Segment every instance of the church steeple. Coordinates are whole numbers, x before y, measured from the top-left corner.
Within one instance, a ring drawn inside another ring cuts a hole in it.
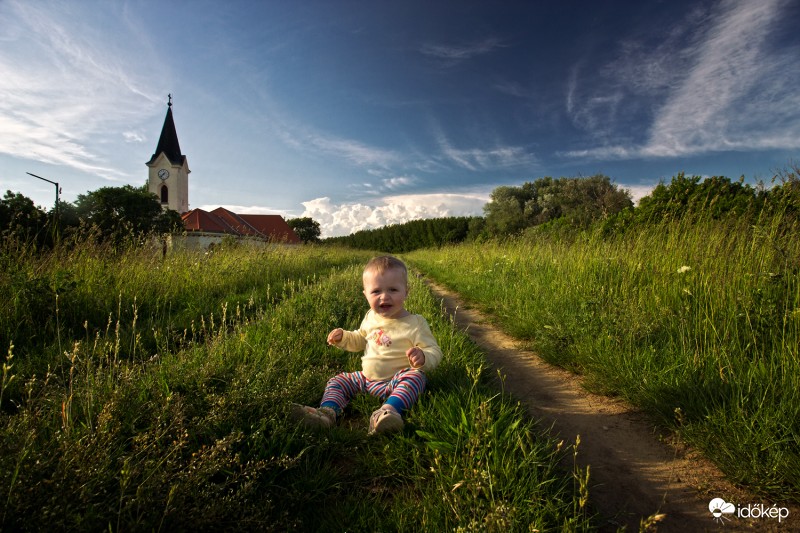
[[[168,109],[155,152],[146,164],[149,168],[148,189],[158,197],[164,209],[171,209],[183,213],[189,211],[188,192],[188,176],[190,172],[186,156],[182,154],[172,113],[172,96],[171,93],[168,97]]]
[[[157,146],[155,152],[152,156],[150,162],[152,162],[159,154],[163,152],[172,164],[183,164],[185,157],[181,152],[172,112],[172,97],[170,93],[168,96],[168,109]]]

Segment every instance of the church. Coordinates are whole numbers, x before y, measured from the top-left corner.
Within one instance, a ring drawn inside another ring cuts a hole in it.
[[[189,209],[189,176],[190,172],[187,158],[181,151],[172,112],[172,98],[170,94],[167,112],[155,152],[146,164],[148,168],[148,190],[158,197],[163,209],[172,209],[181,214],[185,230],[185,243],[187,247],[204,248],[214,243],[219,243],[227,236],[260,243],[272,243],[297,244],[301,242],[293,230],[280,215],[248,214],[238,214],[222,207],[209,211],[201,209]]]

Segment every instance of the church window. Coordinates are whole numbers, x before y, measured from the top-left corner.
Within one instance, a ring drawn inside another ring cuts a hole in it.
[[[161,203],[163,204],[167,204],[168,202],[168,188],[166,185],[162,185],[161,190]]]

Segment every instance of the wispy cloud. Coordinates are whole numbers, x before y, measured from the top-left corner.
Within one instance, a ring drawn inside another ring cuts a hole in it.
[[[127,131],[122,133],[124,138],[127,142],[137,143],[141,143],[145,141],[146,137],[142,133],[138,132],[131,131]]]
[[[314,156],[338,159],[363,168],[370,173],[384,172],[390,167],[403,159],[397,151],[370,145],[359,140],[338,136],[318,130],[312,126],[300,122],[290,115],[286,114],[277,103],[273,101],[267,93],[261,93],[264,99],[261,110],[265,115],[264,122],[270,124],[274,135],[286,145],[294,150]]]
[[[501,93],[523,99],[528,99],[534,97],[534,92],[530,89],[515,81],[504,80],[494,84],[494,88]]]
[[[440,132],[437,136],[437,142],[443,157],[447,160],[461,168],[472,171],[479,171],[503,169],[533,165],[537,163],[537,157],[523,146],[505,146],[496,144],[492,146],[483,147],[459,148],[453,146],[448,138]]]
[[[390,190],[394,190],[412,185],[416,181],[415,178],[410,177],[406,176],[396,176],[388,179],[384,179],[382,183],[384,187]]]
[[[618,111],[625,95],[623,90],[613,88],[600,94],[582,95],[577,94],[581,89],[583,83],[579,79],[579,70],[576,66],[572,71],[568,81],[566,103],[566,110],[574,124],[581,129],[591,132],[594,137],[604,139],[616,132]]]
[[[327,155],[333,155],[347,160],[359,166],[365,166],[376,165],[382,167],[387,167],[393,162],[397,161],[399,157],[395,152],[368,145],[359,141],[351,139],[331,137],[316,133],[307,136],[307,140],[315,147]]]
[[[142,63],[124,53],[116,42],[104,40],[92,29],[85,12],[69,10],[62,4],[19,2],[11,0],[0,5],[0,25],[17,29],[4,35],[4,43],[0,50],[0,152],[17,157],[66,166],[113,180],[123,178],[122,173],[115,169],[101,149],[107,139],[99,140],[93,136],[111,130],[121,131],[141,114],[145,71],[134,68]],[[117,34],[121,41],[131,36]]]
[[[623,43],[621,54],[625,60],[612,63],[601,69],[603,79],[609,79],[614,72],[619,82],[606,84],[602,92],[592,94],[580,91],[585,81],[578,78],[581,69],[577,66],[569,85],[566,107],[575,123],[593,134],[603,144],[589,148],[562,152],[564,156],[609,159],[672,157],[718,151],[756,149],[792,149],[800,147],[800,71],[796,67],[796,58],[800,56],[800,50],[789,50],[778,56],[771,48],[769,38],[774,28],[781,20],[781,10],[787,3],[781,0],[766,0],[762,2],[722,3],[716,12],[705,14],[691,13],[686,27],[673,30],[663,44],[649,50],[633,42]],[[620,133],[624,125],[621,115],[631,103],[630,94],[642,95],[655,104],[653,111],[639,115],[651,120],[644,136],[637,140]],[[684,38],[687,28],[695,28],[702,38]]]
[[[420,180],[411,176],[405,176],[393,175],[388,171],[381,171],[369,170],[367,173],[379,179],[377,181],[367,182],[351,183],[346,188],[351,191],[354,197],[374,197],[392,195],[396,195],[399,191],[410,188]]]
[[[478,56],[486,55],[496,50],[506,46],[499,38],[490,37],[472,43],[458,44],[426,43],[419,47],[419,52],[424,55],[440,61],[446,66],[452,66],[463,62]]]
[[[641,152],[657,156],[669,156],[711,150],[725,150],[743,148],[787,148],[800,146],[800,127],[796,120],[800,115],[797,105],[800,101],[800,75],[796,67],[798,54],[792,58],[771,56],[768,50],[769,29],[779,18],[782,1],[741,2],[720,15],[698,52],[697,62],[683,84],[671,95],[654,120],[649,141]],[[794,124],[775,125],[775,119],[784,122],[788,115],[795,119]],[[753,116],[749,111],[757,107],[762,116]]]

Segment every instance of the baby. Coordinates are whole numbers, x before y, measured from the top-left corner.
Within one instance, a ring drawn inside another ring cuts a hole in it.
[[[406,310],[404,304],[409,292],[406,265],[398,259],[388,255],[370,259],[363,272],[363,291],[370,307],[358,330],[348,331],[338,328],[331,331],[327,338],[328,344],[351,352],[364,351],[361,371],[339,373],[328,381],[319,408],[292,404],[292,416],[310,427],[327,428],[332,426],[356,393],[366,392],[381,399],[385,403],[370,416],[369,434],[397,431],[404,426],[402,414],[414,404],[426,386],[425,372],[434,369],[442,359],[442,353],[425,319]]]

